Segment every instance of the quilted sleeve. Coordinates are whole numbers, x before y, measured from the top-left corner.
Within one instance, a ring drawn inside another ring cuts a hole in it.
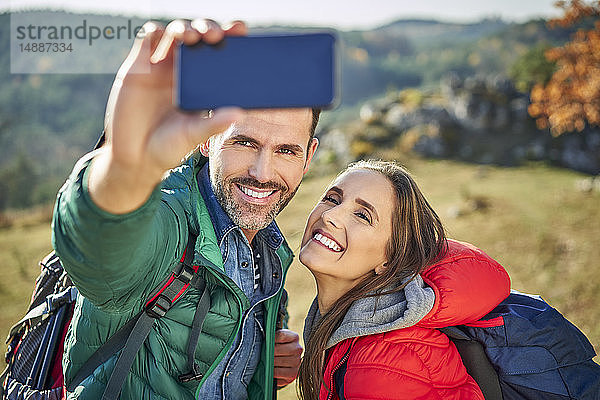
[[[89,299],[93,304],[107,312],[123,312],[139,305],[141,295],[156,286],[169,270],[178,253],[182,237],[186,237],[187,231],[183,232],[178,227],[187,228],[184,217],[179,216],[162,202],[159,187],[154,191],[148,201],[138,209],[130,213],[122,215],[113,215],[102,210],[93,203],[87,190],[87,172],[91,158],[88,156],[79,162],[70,178],[60,191],[57,198],[53,219],[53,231],[52,242],[66,270],[82,295]],[[182,219],[183,223],[176,224],[176,219]]]
[[[448,254],[439,262],[433,265],[422,273],[423,280],[434,290],[436,297],[433,309],[417,324],[422,327],[437,328],[468,323],[476,321],[488,313],[510,294],[510,279],[508,274],[501,265],[478,248],[466,243],[448,240],[449,247]]]

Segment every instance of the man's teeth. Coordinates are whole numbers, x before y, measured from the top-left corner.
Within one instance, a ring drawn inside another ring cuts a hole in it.
[[[335,251],[341,251],[341,247],[338,245],[332,240],[326,237],[319,233],[318,233],[314,235],[314,239],[318,241],[327,247]]]
[[[243,186],[239,186],[242,191],[247,195],[254,198],[263,198],[267,197],[273,193],[275,191],[261,192],[257,192]]]

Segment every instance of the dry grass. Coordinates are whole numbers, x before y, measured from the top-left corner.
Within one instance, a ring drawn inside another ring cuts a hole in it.
[[[481,248],[504,265],[511,275],[514,289],[540,294],[587,334],[596,349],[600,350],[600,316],[600,285],[597,262],[600,258],[600,194],[575,191],[575,182],[582,176],[577,173],[534,165],[520,168],[481,167],[446,161],[427,161],[412,159],[406,162],[424,192],[444,221],[450,237],[470,242]],[[7,332],[10,325],[19,319],[28,302],[34,278],[38,272],[37,262],[50,250],[50,229],[46,219],[36,223],[30,216],[26,224],[20,224],[18,217],[11,228],[0,229],[0,297],[3,311],[0,315],[0,332]],[[332,177],[312,177],[305,181],[291,205],[277,218],[292,248],[297,252],[307,215]],[[290,328],[301,333],[305,314],[315,294],[315,287],[312,277],[296,260],[289,271],[286,286],[290,294]],[[296,399],[295,385],[280,391],[280,399]]]

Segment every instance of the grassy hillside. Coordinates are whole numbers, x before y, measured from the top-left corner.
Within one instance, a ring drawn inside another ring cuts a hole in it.
[[[598,242],[600,235],[600,193],[579,192],[574,187],[582,175],[569,171],[534,165],[518,168],[481,167],[445,161],[429,161],[410,159],[404,161],[415,176],[421,187],[445,223],[450,237],[470,242],[480,247],[503,264],[509,272],[515,289],[532,293],[538,293],[555,306],[588,335],[596,350],[600,350],[600,285],[597,262],[600,257]],[[33,279],[38,273],[37,262],[50,248],[50,228],[47,220],[42,220],[47,211],[21,216],[11,229],[0,230],[0,301],[4,312],[0,314],[0,332],[7,332],[10,324],[19,319],[31,293]],[[332,177],[315,177],[304,182],[295,199],[278,220],[293,249],[297,253],[306,217]],[[305,313],[315,294],[313,278],[296,260],[289,271],[287,286],[291,298],[290,318],[291,328],[301,333]],[[282,391],[280,399],[295,399],[295,386]]]

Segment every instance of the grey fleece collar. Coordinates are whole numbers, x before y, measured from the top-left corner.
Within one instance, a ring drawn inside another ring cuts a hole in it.
[[[339,327],[328,340],[327,349],[349,338],[381,333],[413,326],[421,320],[432,309],[435,299],[434,291],[424,283],[421,277],[417,276],[406,285],[403,291],[387,294],[382,296],[359,299],[352,304]],[[321,317],[318,307],[317,299],[315,298],[305,319],[304,334],[304,340],[307,341],[313,326],[317,324]]]

